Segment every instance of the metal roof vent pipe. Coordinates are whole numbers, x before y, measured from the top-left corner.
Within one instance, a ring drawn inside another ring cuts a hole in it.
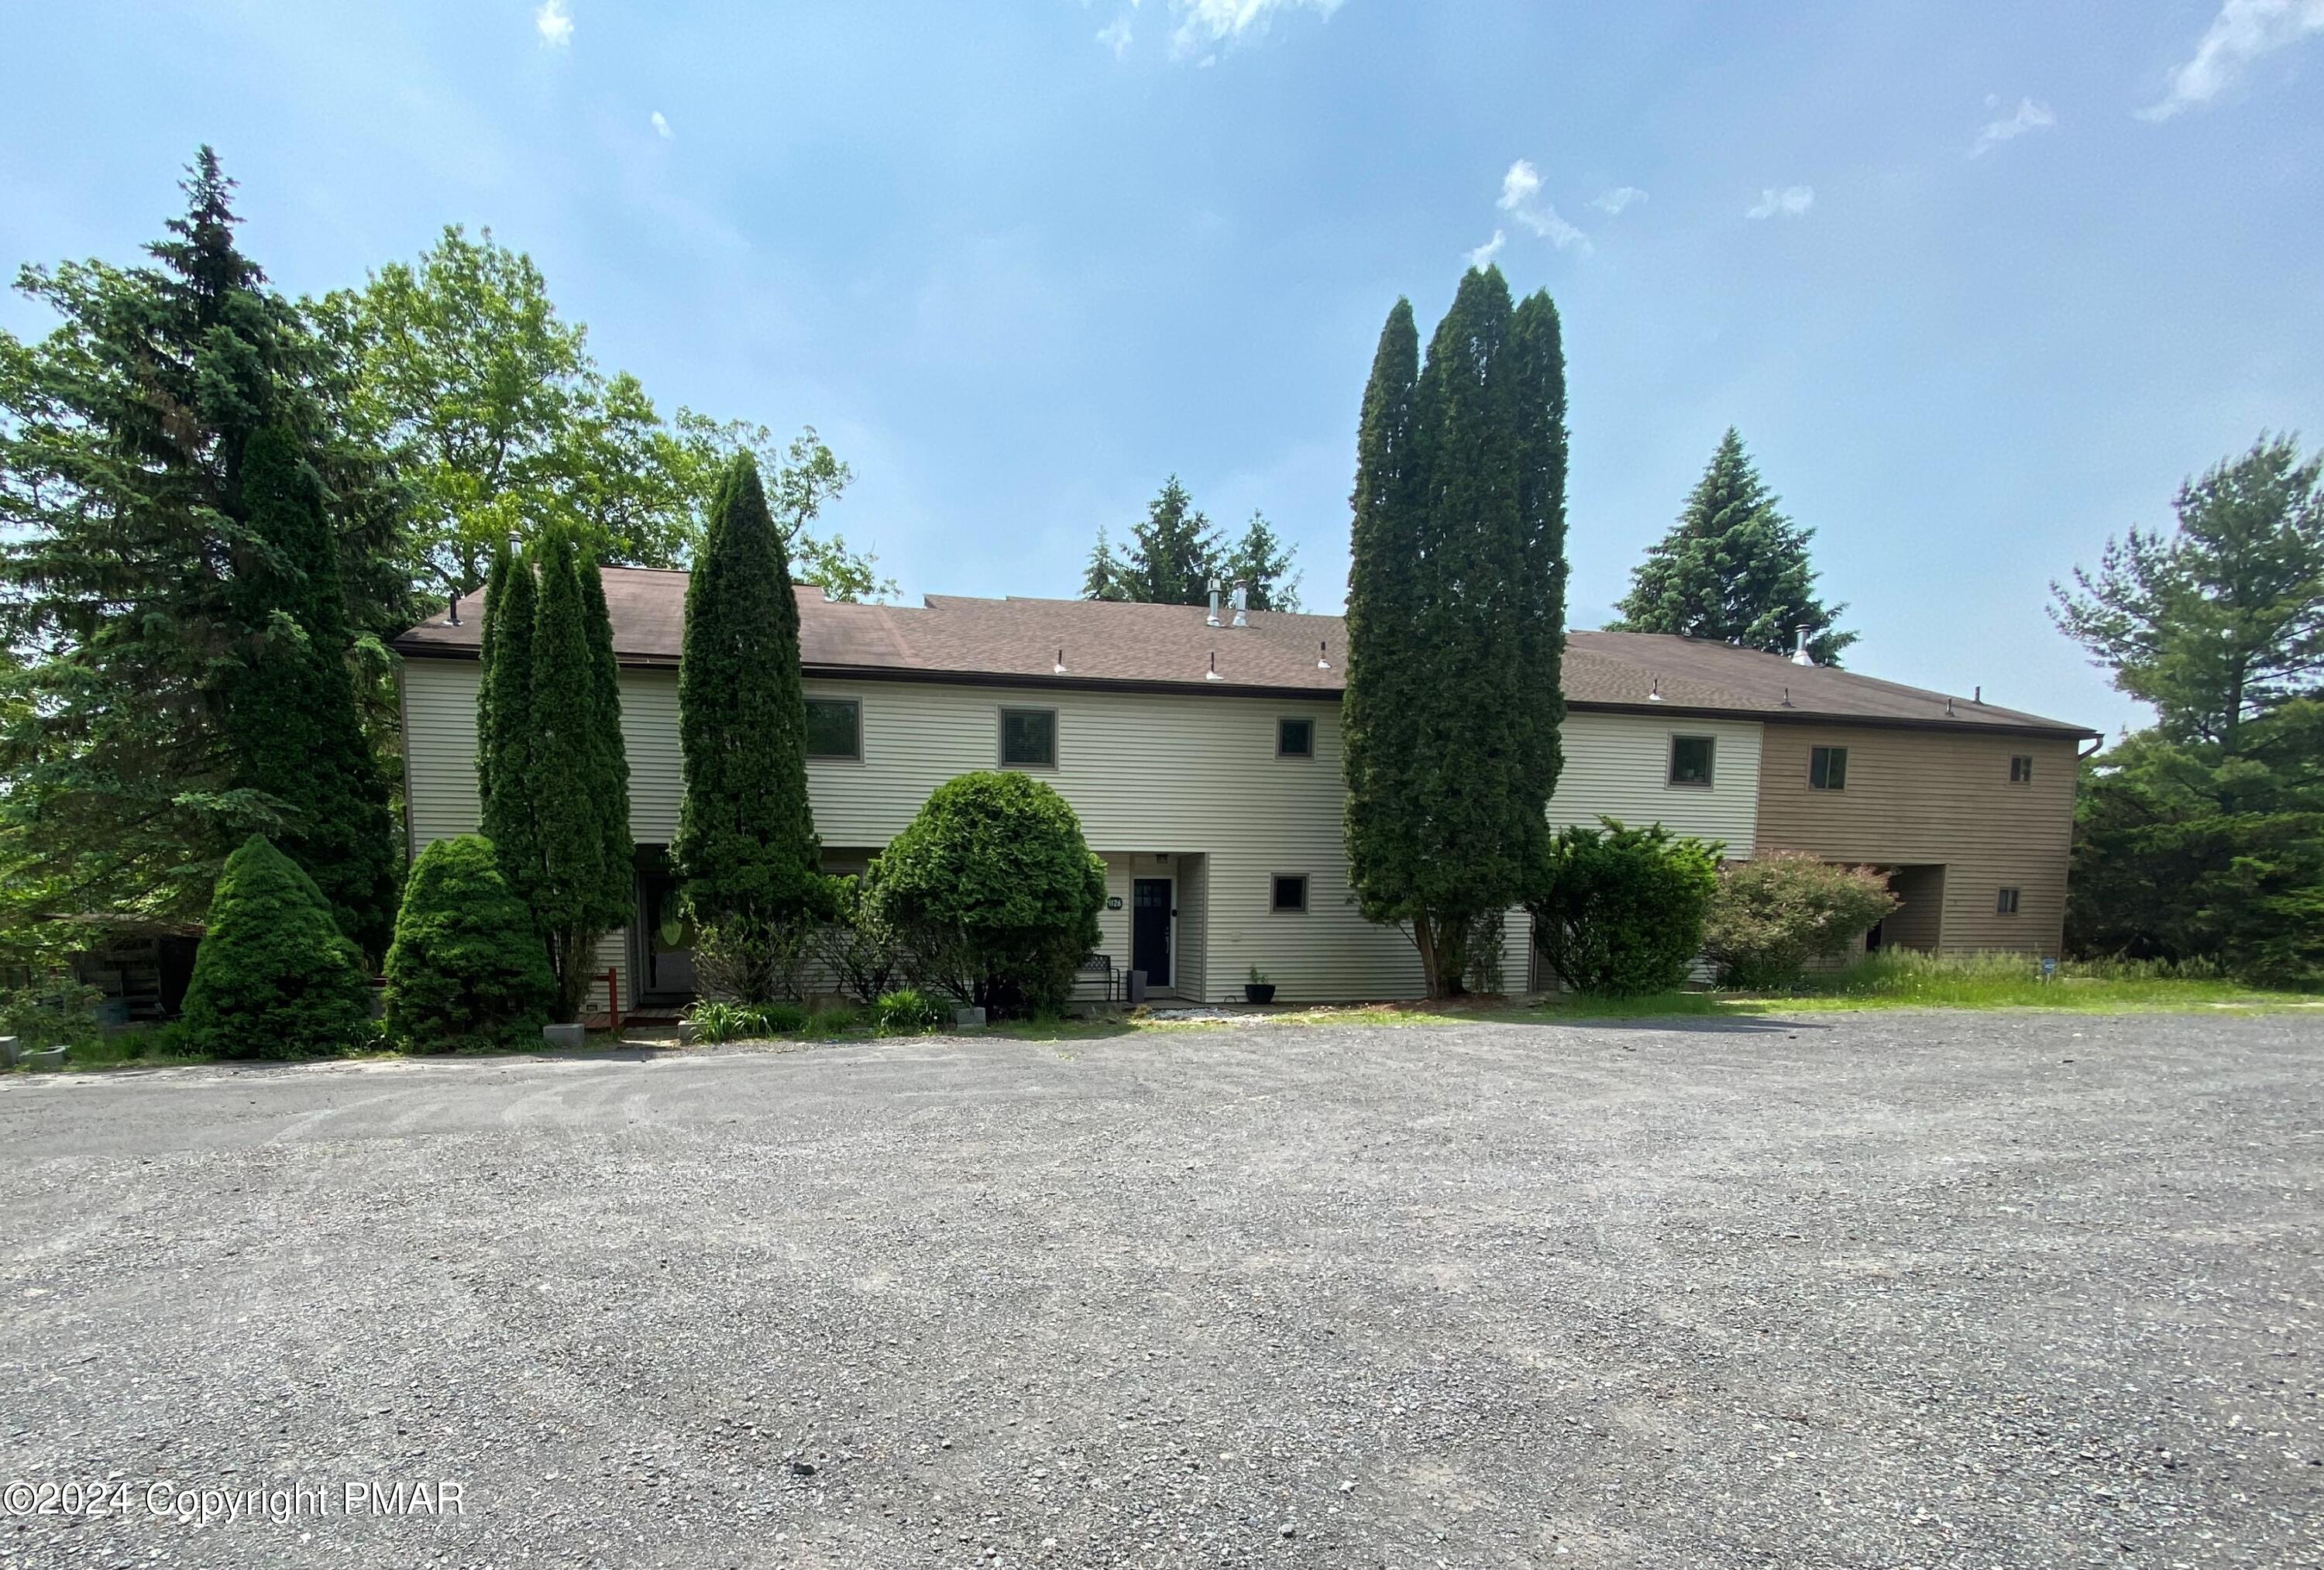
[[[1249,590],[1246,584],[1236,584],[1232,598],[1233,611],[1232,625],[1237,628],[1246,628],[1250,625],[1248,619],[1248,606]]]
[[[1209,658],[1209,667],[1205,675],[1206,680],[1214,682],[1223,680],[1216,669],[1216,656],[1215,650],[1212,650]]]
[[[1802,624],[1795,629],[1796,638],[1795,652],[1792,657],[1792,663],[1800,666],[1812,666],[1814,662],[1808,652],[1807,642],[1810,628],[1808,624]]]
[[[460,596],[456,593],[449,597],[447,610],[447,625],[456,627],[461,625],[460,613]]]
[[[1209,586],[1209,610],[1206,623],[1212,627],[1221,626],[1221,588],[1214,579]]]
[[[1067,669],[1064,658],[1065,650],[1062,647],[1057,649],[1053,673],[1061,675],[1066,674]]]
[[[1319,640],[1319,652],[1315,668],[1322,670],[1328,670],[1332,668],[1328,657],[1328,650],[1327,640]]]

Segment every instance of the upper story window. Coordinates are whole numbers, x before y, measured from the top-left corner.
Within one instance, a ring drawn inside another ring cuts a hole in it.
[[[1277,756],[1281,757],[1308,758],[1314,757],[1314,721],[1305,717],[1283,717],[1278,719],[1277,736]]]
[[[2015,887],[2001,887],[1997,892],[1996,913],[2003,915],[2014,915],[2019,913],[2020,890]]]
[[[1279,914],[1303,914],[1307,910],[1308,879],[1305,875],[1275,875],[1272,879],[1271,911]]]
[[[862,757],[861,706],[857,700],[809,697],[806,702],[806,751],[807,757],[857,760]]]
[[[1848,750],[1845,747],[1812,747],[1809,782],[1812,789],[1840,791],[1846,788]]]
[[[1000,760],[1002,767],[1041,769],[1056,768],[1057,761],[1057,717],[1056,710],[1003,708],[1000,714],[1001,734]]]
[[[1708,736],[1674,735],[1671,739],[1667,783],[1674,786],[1710,787],[1713,783],[1715,739]]]
[[[2013,755],[2010,760],[2010,783],[2030,783],[2033,777],[2034,757],[2030,755]]]

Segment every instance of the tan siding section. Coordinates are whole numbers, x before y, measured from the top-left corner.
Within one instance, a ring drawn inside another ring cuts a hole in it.
[[[1763,727],[1753,721],[1705,721],[1586,712],[1568,715],[1561,732],[1565,760],[1548,809],[1554,825],[1594,824],[1605,815],[1636,827],[1660,822],[1674,831],[1721,841],[1729,858],[1748,858],[1756,840]],[[1668,785],[1670,739],[1678,735],[1711,737],[1715,739],[1713,776],[1710,788]]]
[[[1757,840],[1762,849],[1803,850],[1830,858],[1886,865],[1944,867],[1940,947],[1951,950],[1993,950],[2055,954],[2061,936],[2077,767],[2072,741],[1857,726],[1785,724],[1765,727]],[[1812,790],[1808,783],[1811,749],[1819,745],[1848,748],[1847,788],[1839,792]],[[2012,754],[2034,757],[2033,782],[2012,785],[2008,773]],[[1997,914],[1997,892],[2006,886],[2021,890],[2018,914]],[[1915,922],[1909,930],[1915,939],[1925,929]]]

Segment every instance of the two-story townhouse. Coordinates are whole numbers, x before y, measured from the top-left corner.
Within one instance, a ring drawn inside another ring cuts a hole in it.
[[[1273,978],[1284,1001],[1406,997],[1420,992],[1418,962],[1402,932],[1365,923],[1351,904],[1343,844],[1339,713],[1345,635],[1340,618],[1268,612],[1212,619],[1204,608],[932,595],[922,606],[844,605],[801,588],[801,648],[808,707],[810,794],[829,869],[857,870],[904,826],[936,785],[967,770],[998,767],[1035,771],[1070,801],[1109,872],[1102,946],[1118,968],[1145,970],[1155,996],[1213,1000],[1236,996],[1253,966]],[[1987,854],[1974,814],[1941,843],[1898,840],[1908,858],[1834,835],[1831,851],[1814,843],[1821,820],[1767,816],[1769,748],[1787,749],[1794,727],[1821,724],[1877,731],[1937,725],[1914,743],[1982,748],[1999,736],[2070,754],[2080,730],[2023,714],[1915,693],[1915,713],[1875,712],[1912,689],[1684,639],[1578,632],[1566,655],[1565,765],[1550,807],[1555,822],[1657,822],[1721,841],[1735,858],[1773,842],[1896,867],[1962,866]],[[680,786],[677,688],[686,574],[616,567],[604,574],[621,675],[633,835],[640,846],[637,923],[607,940],[601,956],[627,1009],[681,1003],[693,987],[664,851],[676,828]],[[401,636],[409,848],[475,829],[475,718],[481,606],[470,601]],[[2029,897],[2021,923],[1978,945],[2054,950],[2058,936],[2047,890],[2062,886],[2067,803],[2017,875]],[[1509,923],[1506,972],[1512,986],[1527,978],[1529,938],[1519,912]],[[1927,941],[1962,946],[1941,927]]]

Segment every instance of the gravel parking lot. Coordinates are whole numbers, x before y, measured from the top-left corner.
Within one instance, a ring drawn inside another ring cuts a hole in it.
[[[1695,1025],[1253,1028],[1048,1043],[945,1040],[601,1058],[204,1069],[0,1080],[0,1481],[105,1485],[62,1515],[11,1489],[0,1564],[873,1565],[2276,1565],[2324,1564],[2324,1019],[1869,1015]]]

